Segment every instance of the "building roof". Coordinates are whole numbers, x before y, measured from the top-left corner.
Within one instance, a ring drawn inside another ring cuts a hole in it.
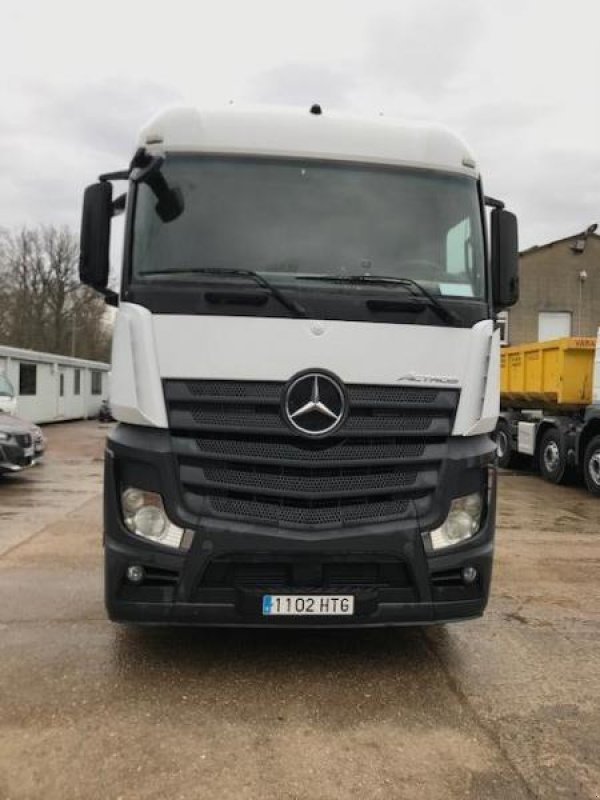
[[[110,365],[106,363],[82,359],[56,354],[11,347],[9,346],[0,346],[0,357],[6,357],[22,361],[57,364],[63,366],[68,366],[78,368],[88,368],[106,371],[110,370]]]
[[[307,109],[272,108],[244,109],[231,105],[219,110],[202,110],[186,107],[171,108],[159,113],[140,131],[139,144],[153,153],[170,152],[197,152],[219,154],[309,158],[434,168],[476,176],[477,172],[473,155],[461,139],[443,127],[425,123],[408,123],[381,116],[358,118],[328,112],[312,113]]]
[[[520,252],[521,257],[543,250],[568,241],[574,241],[582,239],[600,240],[600,235],[595,233],[587,234],[583,231],[578,233],[540,245],[535,245]]]

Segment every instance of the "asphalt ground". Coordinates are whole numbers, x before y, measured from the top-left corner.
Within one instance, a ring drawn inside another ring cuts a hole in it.
[[[352,632],[135,629],[114,625],[105,618],[102,596],[101,500],[102,449],[107,427],[90,421],[46,427],[50,447],[44,464],[19,475],[0,479],[0,799],[5,800],[71,798],[285,800],[499,798],[600,798],[600,501],[578,487],[553,487],[532,474],[501,474],[496,558],[491,603],[483,619],[446,627]]]

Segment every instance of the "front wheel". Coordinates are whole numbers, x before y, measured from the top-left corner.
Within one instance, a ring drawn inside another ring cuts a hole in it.
[[[585,451],[583,467],[584,478],[587,489],[596,496],[600,496],[600,436],[595,436],[588,444]]]
[[[497,465],[502,468],[508,468],[513,460],[513,449],[509,426],[505,420],[500,420],[497,425],[495,437]]]
[[[540,444],[538,461],[541,474],[548,481],[555,484],[559,484],[563,482],[567,469],[567,458],[566,447],[559,431],[555,428],[551,428],[543,434]]]

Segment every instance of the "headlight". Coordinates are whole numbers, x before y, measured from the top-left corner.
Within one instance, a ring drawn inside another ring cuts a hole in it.
[[[169,547],[180,548],[186,531],[170,521],[166,513],[161,496],[156,493],[129,487],[123,490],[121,494],[121,503],[124,523],[130,532],[144,539]],[[186,540],[190,539],[189,535]]]
[[[437,551],[457,544],[474,536],[480,529],[483,504],[481,493],[477,492],[453,500],[447,518],[440,527],[425,534],[425,538],[430,545],[432,550]]]
[[[9,434],[0,431],[0,442],[5,442],[9,440],[11,438]]]

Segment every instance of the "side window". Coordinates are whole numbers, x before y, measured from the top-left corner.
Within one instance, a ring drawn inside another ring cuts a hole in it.
[[[99,371],[92,371],[91,376],[91,395],[100,395],[102,392],[102,373]]]
[[[37,364],[19,363],[19,394],[22,396],[33,396],[37,394]]]
[[[81,373],[80,369],[74,369],[74,395],[78,396],[81,392]]]
[[[65,381],[65,377],[63,372],[61,372],[59,378],[59,391],[60,397],[63,397],[64,395]]]
[[[468,217],[451,228],[448,232],[446,238],[446,269],[449,274],[464,275],[471,276],[473,268],[473,253],[471,237],[471,223]]]

